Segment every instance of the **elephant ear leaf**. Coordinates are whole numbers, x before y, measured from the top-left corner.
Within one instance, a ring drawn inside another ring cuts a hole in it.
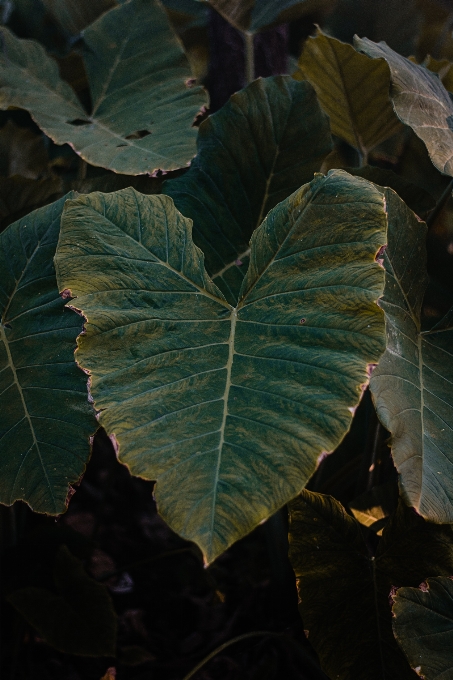
[[[28,110],[41,129],[58,144],[69,143],[82,158],[93,165],[101,166],[119,173],[135,175],[179,168],[188,164],[195,153],[196,129],[192,127],[195,117],[206,101],[202,88],[192,85],[190,69],[182,48],[172,31],[165,11],[157,0],[132,0],[104,14],[83,32],[83,59],[88,78],[92,107],[89,113],[85,111],[71,87],[60,78],[57,65],[37,42],[17,38],[5,27],[0,28],[3,48],[0,58],[0,108],[18,107]]]
[[[205,265],[209,274],[231,304],[236,304],[240,287],[246,274],[250,253],[248,240],[270,210],[303,184],[310,181],[331,149],[332,144],[328,120],[319,107],[314,90],[308,82],[298,83],[286,75],[256,80],[241,92],[235,94],[224,107],[201,124],[197,143],[198,151],[189,171],[182,176],[164,183],[164,193],[171,196],[180,212],[193,220],[193,240],[205,253]]]
[[[382,292],[384,272],[374,258],[385,242],[388,217],[383,191],[366,181],[336,170],[326,177],[319,175],[272,210],[252,237],[249,267],[236,308],[231,306],[205,272],[202,253],[191,240],[191,221],[180,214],[168,196],[143,196],[130,188],[113,194],[91,194],[66,203],[56,261],[60,289],[70,289],[87,320],[86,333],[80,337],[76,360],[91,374],[91,391],[103,426],[117,443],[119,456],[133,474],[157,480],[156,495],[160,513],[175,531],[199,544],[209,562],[297,494],[314,471],[320,453],[334,450],[350,426],[352,412],[368,379],[367,365],[377,361],[384,348],[383,315],[376,302]]]
[[[34,511],[57,515],[65,511],[70,484],[77,482],[83,472],[89,456],[89,437],[97,427],[92,408],[88,405],[87,377],[74,363],[75,340],[82,329],[82,318],[65,307],[65,302],[58,293],[53,262],[65,197],[51,205],[39,209],[9,226],[0,236],[0,439],[2,454],[0,460],[0,502],[10,506],[16,499],[26,501]]]
[[[382,536],[373,556],[369,546],[375,544],[371,530],[364,527],[346,512],[342,505],[332,497],[305,491],[289,504],[290,518],[289,534],[290,558],[297,580],[300,613],[308,632],[308,638],[318,655],[322,667],[329,677],[347,680],[352,678],[416,680],[416,676],[407,662],[393,635],[391,606],[389,595],[393,588],[403,586],[412,587],[419,584],[431,573],[446,575],[453,572],[452,527],[427,522],[400,500],[396,511],[384,528]],[[413,651],[424,649],[413,644]],[[429,638],[425,637],[427,648]]]
[[[397,641],[407,657],[409,662],[419,676],[429,680],[437,680],[441,678],[448,678],[451,673],[452,665],[453,633],[453,581],[450,577],[440,576],[427,579],[419,588],[400,588],[394,597],[393,614],[393,628]]]
[[[351,46],[325,34],[319,29],[317,35],[307,40],[294,77],[298,79],[306,78],[315,88],[322,108],[330,117],[332,132],[346,141],[359,152],[364,160],[373,149],[398,131],[401,125],[393,110],[389,96],[390,75],[388,66],[383,59],[371,60],[364,55],[359,53]]]
[[[392,85],[391,94],[394,109],[401,121],[412,128],[418,136],[425,144],[432,162],[441,173],[453,176],[453,103],[449,94],[438,77],[426,68],[418,65],[395,52],[383,42],[377,44],[366,38],[362,39],[354,38],[356,48],[374,59],[379,58],[385,58],[390,68]]]
[[[390,231],[388,247],[382,257],[386,272],[386,286],[381,304],[386,316],[387,348],[372,376],[370,385],[379,417],[391,434],[392,454],[399,472],[404,496],[424,517],[437,522],[453,522],[453,454],[451,448],[451,436],[453,429],[453,402],[451,386],[453,382],[453,309],[432,329],[424,331],[421,326],[421,309],[428,278],[426,267],[426,225],[400,203],[398,209],[407,213],[400,218],[401,232]]]

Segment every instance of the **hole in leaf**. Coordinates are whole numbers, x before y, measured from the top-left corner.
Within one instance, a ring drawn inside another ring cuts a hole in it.
[[[299,323],[302,324],[304,324],[306,320],[305,318],[301,318]]]
[[[118,144],[116,148],[129,146],[127,144],[121,143],[122,144]]]
[[[145,129],[146,130],[138,130],[130,134],[125,137],[127,139],[141,139],[153,133],[151,133],[151,132]]]
[[[12,328],[10,324],[9,323],[5,323],[4,325],[3,323],[3,327],[6,329],[10,329]]]
[[[77,118],[77,119],[65,121],[69,124],[76,126],[90,125],[91,123],[91,121]]]

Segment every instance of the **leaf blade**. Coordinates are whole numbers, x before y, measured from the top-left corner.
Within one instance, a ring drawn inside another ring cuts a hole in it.
[[[376,44],[366,38],[362,39],[355,38],[354,43],[357,48],[372,58],[385,58],[390,68],[392,84],[391,95],[395,112],[403,123],[410,126],[425,144],[433,163],[440,172],[453,176],[453,131],[452,127],[453,105],[448,93],[439,79],[427,69],[422,67],[399,55],[384,43]]]
[[[248,265],[250,237],[269,211],[303,184],[311,180],[332,147],[327,117],[321,111],[314,91],[308,83],[297,83],[289,77],[277,77],[260,79],[232,97],[224,107],[201,124],[197,143],[198,153],[189,170],[183,177],[165,182],[163,192],[172,198],[180,212],[193,220],[193,239],[204,252],[207,271],[231,304],[235,304]]]
[[[388,93],[390,83],[389,70],[384,61],[373,62],[366,59],[351,46],[327,35],[318,29],[317,36],[308,38],[299,61],[299,69],[295,75],[298,79],[307,78],[316,90],[321,106],[330,117],[332,132],[345,140],[365,157],[375,147],[397,132],[400,126],[397,118],[393,112]]]
[[[311,474],[321,451],[334,449],[348,428],[352,417],[348,407],[359,400],[360,384],[367,381],[366,364],[376,360],[383,348],[382,316],[375,302],[381,291],[383,272],[373,259],[385,239],[386,217],[382,193],[368,182],[337,171],[326,178],[320,176],[275,208],[254,236],[252,247],[265,253],[274,248],[295,261],[280,291],[282,262],[270,263],[255,276],[263,256],[253,256],[240,304],[233,309],[205,273],[201,252],[190,242],[190,221],[177,212],[168,196],[142,196],[130,189],[107,195],[96,194],[67,203],[56,261],[60,287],[70,288],[88,321],[86,334],[79,338],[78,360],[91,374],[91,389],[103,426],[118,441],[120,458],[136,474],[158,480],[156,490],[159,510],[175,531],[198,543],[210,561],[295,495]],[[324,300],[307,285],[317,264],[301,278],[298,270],[306,264],[302,250],[311,248],[318,234],[320,251],[334,251],[335,229],[344,235],[344,246],[330,254],[337,266],[320,269],[318,277],[321,284],[336,273],[338,282]],[[157,254],[165,261],[167,251],[175,259],[172,271],[156,262]],[[319,236],[319,214],[327,210],[329,223]],[[269,305],[262,294],[273,290],[282,299],[277,312],[272,291]],[[302,298],[310,313],[301,325],[299,308]],[[364,287],[360,294],[345,283],[349,276]],[[357,339],[346,353],[338,345],[353,336]],[[310,363],[310,349],[319,344],[320,349]],[[325,388],[326,380],[336,384],[334,393]],[[335,377],[339,359],[343,361],[340,377]],[[291,289],[299,276],[299,290]],[[272,236],[280,233],[281,245]],[[315,328],[323,313],[323,325]]]
[[[393,626],[396,638],[400,646],[405,653],[412,667],[417,670],[417,673],[428,680],[445,677],[451,672],[451,665],[452,661],[451,652],[453,640],[453,584],[451,578],[439,576],[434,578],[428,578],[425,585],[426,589],[412,588],[400,588],[394,597],[393,613],[394,617]]]
[[[2,56],[0,63],[0,107],[15,106],[27,109],[41,129],[58,144],[69,143],[87,162],[125,174],[151,174],[159,169],[170,170],[185,166],[194,155],[196,131],[192,126],[195,117],[206,101],[201,87],[188,88],[186,83],[191,77],[189,66],[182,49],[173,33],[164,10],[155,0],[132,0],[107,12],[84,31],[84,57],[94,108],[90,115],[84,110],[72,89],[59,78],[57,65],[36,42],[16,38],[8,29],[2,27],[2,37],[8,57]],[[170,134],[169,119],[173,124]],[[129,31],[123,31],[126,23]]]
[[[58,294],[52,258],[56,248],[59,230],[59,222],[65,198],[51,205],[38,210],[8,227],[0,236],[1,285],[0,298],[1,325],[0,330],[1,367],[0,372],[1,433],[2,449],[0,501],[8,505],[19,499],[27,502],[35,511],[58,515],[66,509],[69,486],[80,478],[89,455],[88,437],[97,428],[88,400],[86,377],[75,365],[73,355],[75,340],[82,328],[81,320],[70,310],[64,311],[64,302]]]

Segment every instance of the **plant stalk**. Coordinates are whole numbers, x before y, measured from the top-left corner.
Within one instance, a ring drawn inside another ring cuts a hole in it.
[[[253,33],[244,32],[245,52],[245,79],[247,85],[251,83],[255,78],[255,69],[254,46],[254,37]]]

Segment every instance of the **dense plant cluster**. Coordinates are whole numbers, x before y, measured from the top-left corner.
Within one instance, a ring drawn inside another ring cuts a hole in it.
[[[1,149],[0,208],[0,487],[4,612],[1,629],[8,644],[0,662],[12,678],[229,678],[398,679],[451,677],[453,656],[453,199],[453,6],[440,0],[371,2],[307,0],[126,0],[17,0],[2,3],[0,66]],[[169,592],[193,588],[193,602],[204,599],[204,624],[219,633],[181,648],[176,662],[168,663],[170,640],[158,615],[154,627],[144,618],[151,601],[142,583],[159,590],[165,577],[154,564],[169,557],[175,573]],[[267,626],[236,612],[225,625],[233,572],[246,584],[247,550],[254,568],[266,553],[272,597],[279,602]],[[300,617],[295,620],[296,574]]]

